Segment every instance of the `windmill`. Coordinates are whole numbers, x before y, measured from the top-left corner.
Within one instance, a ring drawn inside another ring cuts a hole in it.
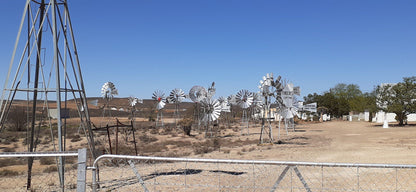
[[[283,90],[281,92],[280,96],[282,103],[280,104],[281,108],[280,113],[281,111],[281,115],[284,120],[286,132],[287,132],[288,128],[292,128],[295,132],[294,117],[298,115],[297,110],[298,112],[298,103],[294,95],[300,95],[300,88],[298,87],[294,87],[292,83],[285,83]],[[280,125],[279,127],[279,137],[280,135]]]
[[[236,96],[232,94],[233,95],[229,95],[227,98],[228,103],[230,107],[230,112],[229,116],[230,115],[232,119],[235,118],[234,112],[233,109],[233,105],[237,105]],[[230,127],[230,125],[227,126]]]
[[[174,118],[175,116],[175,124],[177,127],[177,119],[181,118],[180,117],[179,109],[179,105],[186,97],[184,91],[181,89],[176,88],[171,91],[169,96],[168,99],[169,103],[174,103],[175,105]]]
[[[211,138],[213,135],[213,130],[210,123],[218,119],[221,113],[221,110],[222,108],[220,104],[217,100],[210,98],[206,98],[201,101],[202,109],[203,107],[203,112],[202,121],[206,122],[206,126],[205,137],[207,137],[209,131],[211,134]]]
[[[14,100],[16,96],[27,100],[26,109],[28,121],[27,146],[29,152],[36,152],[37,139],[41,133],[35,131],[35,127],[45,122],[51,130],[50,138],[57,138],[58,146],[55,146],[56,140],[52,140],[54,151],[62,152],[66,150],[66,121],[69,101],[75,103],[76,109],[79,119],[80,128],[84,131],[92,157],[96,158],[95,147],[84,84],[73,27],[66,0],[57,1],[47,0],[26,0],[10,62],[0,101],[0,131],[7,130],[5,122],[8,118],[9,111],[16,107]],[[59,181],[63,189],[65,174],[65,157],[58,157],[57,164]],[[28,172],[27,189],[31,190],[31,177],[33,161],[33,157],[28,157]],[[52,125],[51,117],[45,114],[52,112],[56,113],[57,125]],[[53,100],[57,103],[55,110],[48,101]]]
[[[212,82],[211,86],[208,88],[207,96],[208,98],[212,98],[215,94],[216,92],[216,88],[213,86],[215,86],[215,82]]]
[[[243,109],[242,119],[241,122],[242,122],[241,135],[243,135],[243,131],[244,127],[247,131],[247,134],[249,134],[249,118],[247,114],[247,109],[252,105],[253,101],[253,94],[247,90],[245,90],[243,89],[238,92],[236,96],[236,101],[239,106]]]
[[[261,110],[263,107],[263,101],[262,97],[260,93],[252,93],[253,95],[253,104],[251,105],[251,109],[252,113],[251,116],[255,118],[257,121],[260,113],[261,115]]]
[[[131,108],[131,116],[133,124],[135,120],[135,115],[137,110],[136,108],[136,104],[141,103],[143,103],[143,100],[133,96],[130,96],[128,99],[129,105]]]
[[[218,99],[218,101],[221,106],[221,114],[228,113],[230,112],[230,107],[229,103],[227,99],[221,96]],[[225,120],[229,126],[229,122],[228,115],[224,116],[227,118]]]
[[[192,87],[189,92],[189,98],[195,103],[194,112],[194,119],[198,121],[198,129],[200,129],[201,122],[200,113],[199,103],[204,99],[208,97],[208,93],[206,89],[204,87],[200,86],[197,85]]]
[[[266,76],[263,76],[262,80],[260,80],[260,84],[259,86],[260,92],[263,98],[262,121],[262,125],[260,137],[260,143],[263,143],[264,141],[263,135],[266,134],[269,138],[269,142],[272,143],[273,141],[272,130],[271,121],[273,117],[271,113],[271,108],[270,108],[272,101],[273,97],[276,100],[274,101],[280,103],[279,97],[276,96],[280,94],[280,93],[282,89],[280,79],[281,81],[281,77],[279,75],[274,81],[273,74],[274,73],[266,74]],[[266,129],[265,125],[267,121],[267,127]]]
[[[157,90],[153,93],[152,98],[156,103],[157,116],[156,123],[156,127],[158,127],[158,125],[162,127],[164,126],[163,123],[163,113],[162,111],[164,107],[166,104],[166,100],[165,95],[162,91],[158,90]]]
[[[107,109],[108,113],[109,117],[111,117],[110,101],[114,98],[114,96],[118,95],[118,91],[115,86],[112,82],[108,82],[104,83],[101,89],[101,95],[105,102],[104,106],[103,107],[103,120],[105,117],[105,113]],[[108,124],[108,121],[107,122]]]

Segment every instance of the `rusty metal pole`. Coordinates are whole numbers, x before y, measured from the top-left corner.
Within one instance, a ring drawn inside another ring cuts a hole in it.
[[[134,148],[135,146],[135,153],[137,157],[138,154],[137,147],[136,143],[135,134],[133,121],[131,121],[131,124],[133,136]]]
[[[116,151],[115,153],[117,156],[118,152],[118,138],[119,126],[119,122],[117,118],[116,127],[116,139],[115,143]]]
[[[109,142],[110,154],[114,154],[112,152],[111,139],[110,138],[109,127],[107,123],[107,127],[106,127],[108,139]]]

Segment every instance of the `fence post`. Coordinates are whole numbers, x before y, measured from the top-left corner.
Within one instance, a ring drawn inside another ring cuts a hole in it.
[[[87,149],[85,148],[81,149],[78,149],[78,156],[77,181],[77,192],[85,192],[86,190],[86,171],[87,153]]]

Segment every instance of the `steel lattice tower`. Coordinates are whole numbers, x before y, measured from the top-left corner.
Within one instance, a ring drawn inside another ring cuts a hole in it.
[[[50,111],[51,108],[56,108],[57,125],[52,125],[53,120],[49,117],[45,121],[49,122],[52,138],[58,138],[58,149],[56,149],[54,140],[52,140],[55,151],[66,151],[65,139],[66,131],[66,121],[67,115],[61,111],[66,111],[67,106],[70,102],[75,103],[80,121],[80,129],[84,132],[87,137],[91,154],[95,158],[95,150],[94,141],[85,91],[77,49],[74,36],[73,28],[66,0],[27,0],[24,9],[12,55],[6,79],[2,93],[0,107],[1,112],[0,119],[0,132],[7,128],[7,123],[8,115],[14,100],[18,98],[26,98],[27,102],[27,111],[28,151],[33,153],[36,149],[36,144],[35,140],[36,134],[35,128],[39,127],[46,111]],[[58,170],[60,182],[62,189],[64,184],[64,169],[65,159],[61,156],[58,161]],[[33,158],[29,158],[28,163],[28,179],[27,188],[30,189],[31,185],[31,175]],[[56,130],[57,134],[55,137],[52,130]],[[40,109],[42,112],[43,116],[38,114]]]

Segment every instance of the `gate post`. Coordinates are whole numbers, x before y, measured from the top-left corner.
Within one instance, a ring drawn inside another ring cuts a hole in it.
[[[81,149],[78,149],[78,156],[77,181],[77,192],[85,192],[86,190],[86,171],[87,153],[87,149],[85,148]]]

